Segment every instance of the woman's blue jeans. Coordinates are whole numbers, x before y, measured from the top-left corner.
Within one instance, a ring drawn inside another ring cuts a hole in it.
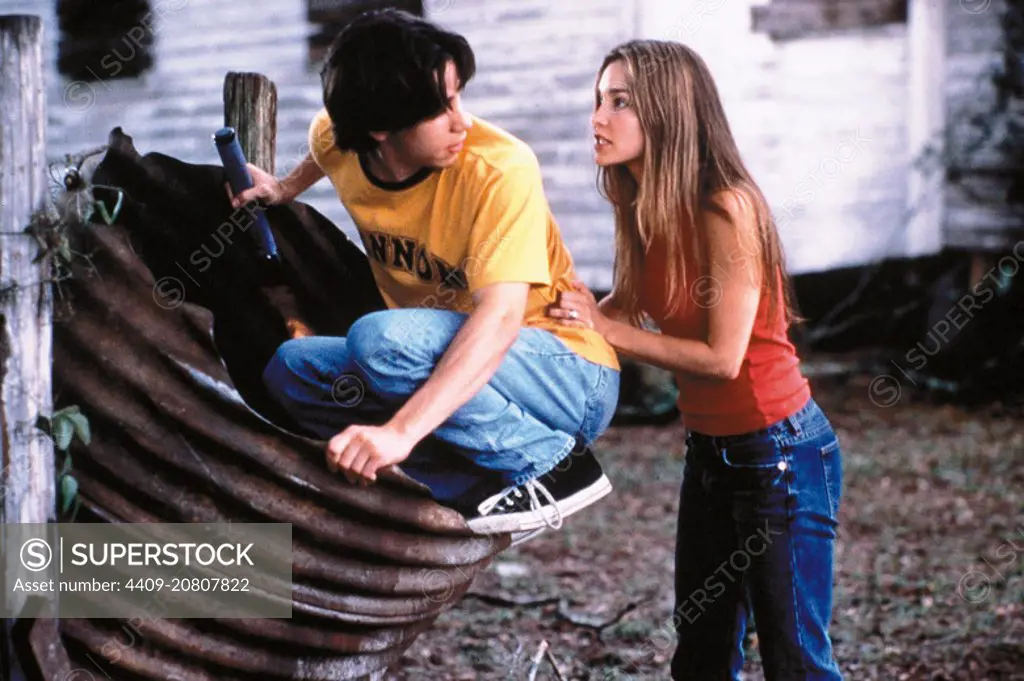
[[[834,547],[842,481],[840,445],[827,417],[812,399],[794,415],[758,432],[734,436],[714,437],[692,432],[687,437],[686,467],[681,491],[676,552],[675,607],[672,619],[679,638],[672,664],[672,679],[701,680],[736,678],[743,664],[742,642],[748,617],[753,614],[766,681],[833,681],[841,678],[828,634],[832,611]]]
[[[550,471],[573,450],[578,436],[588,446],[602,434],[612,419],[618,399],[620,372],[581,358],[549,331],[523,327],[494,376],[482,389],[433,432],[436,437],[448,443],[457,454],[438,460],[417,450],[400,466],[405,473],[425,484],[439,501],[453,501],[482,481],[500,477],[501,486],[520,484]],[[352,324],[346,337],[309,337],[290,340],[281,345],[265,369],[263,379],[269,391],[301,427],[320,439],[329,439],[351,424],[384,423],[428,378],[469,315],[424,307],[378,311],[365,315]]]

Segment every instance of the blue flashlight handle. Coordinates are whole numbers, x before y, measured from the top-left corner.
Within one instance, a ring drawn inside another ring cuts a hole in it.
[[[229,126],[217,131],[214,135],[214,140],[232,192],[236,195],[254,185],[245,157],[237,138],[235,130]],[[254,214],[256,230],[255,234],[261,254],[264,258],[278,260],[277,247],[265,215],[261,209]]]

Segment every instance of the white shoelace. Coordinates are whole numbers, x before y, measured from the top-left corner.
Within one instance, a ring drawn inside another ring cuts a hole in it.
[[[531,510],[538,510],[545,524],[552,529],[560,529],[563,523],[563,517],[554,497],[544,485],[535,480],[529,480],[523,485],[527,490],[530,498]],[[496,509],[504,501],[509,508],[514,505],[513,495],[520,498],[524,495],[517,486],[504,496],[495,506]],[[537,495],[538,490],[549,501],[555,515],[553,519],[549,521]]]

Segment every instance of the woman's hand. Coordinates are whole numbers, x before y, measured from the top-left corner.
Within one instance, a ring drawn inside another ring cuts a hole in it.
[[[610,321],[600,308],[593,293],[581,281],[573,281],[573,291],[566,291],[561,293],[558,301],[550,306],[547,315],[558,320],[562,325],[577,328],[588,328],[593,329],[604,336]]]
[[[262,200],[265,205],[275,205],[289,202],[294,198],[287,190],[282,181],[251,163],[246,163],[253,180],[253,187],[245,190],[236,196],[232,192],[229,184],[225,182],[225,187],[233,208],[238,208],[258,199]]]

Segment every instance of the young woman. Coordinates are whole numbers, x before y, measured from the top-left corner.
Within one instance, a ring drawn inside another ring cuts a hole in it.
[[[827,632],[831,617],[834,544],[841,485],[840,448],[830,423],[813,399],[786,331],[793,318],[780,240],[767,203],[741,160],[709,69],[694,51],[674,42],[632,41],[613,49],[601,66],[592,121],[601,189],[615,209],[616,260],[613,292],[599,303],[581,283],[548,311],[568,326],[594,328],[621,354],[674,371],[680,394],[678,403],[687,432],[687,455],[679,509],[673,623],[679,638],[672,664],[672,678],[692,680],[735,678],[743,663],[742,643],[748,617],[754,617],[767,680],[840,679]],[[648,316],[662,331],[658,333],[644,329]]]

